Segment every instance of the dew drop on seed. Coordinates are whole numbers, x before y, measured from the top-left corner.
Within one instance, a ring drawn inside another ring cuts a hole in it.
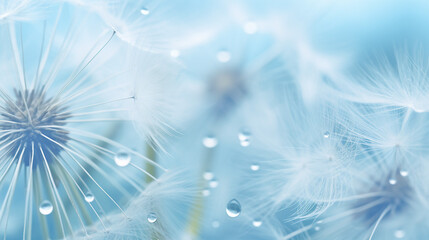
[[[261,167],[257,164],[252,164],[250,167],[251,170],[254,171],[258,171],[260,168]]]
[[[227,203],[226,212],[228,216],[234,218],[239,216],[241,212],[241,206],[239,202],[235,199],[233,199]]]
[[[218,220],[217,222],[216,220],[212,222],[212,227],[215,228],[219,228],[220,224]]]
[[[248,129],[245,129],[241,130],[238,134],[238,138],[240,142],[240,145],[244,147],[246,147],[250,145],[250,140],[251,134],[249,130]]]
[[[208,171],[203,173],[203,178],[208,181],[213,179],[214,178],[214,174],[211,172]]]
[[[124,152],[119,152],[115,155],[114,159],[116,164],[121,167],[125,167],[126,166],[130,163],[131,159],[130,155],[128,153]]]
[[[408,171],[404,170],[400,170],[400,175],[404,177],[408,176],[409,172],[408,174]]]
[[[209,196],[211,193],[209,189],[205,189],[202,191],[202,195],[205,197]]]
[[[262,225],[262,221],[259,219],[255,219],[252,221],[252,225],[255,227],[260,227]]]
[[[397,180],[393,178],[391,178],[390,180],[389,178],[389,182],[391,185],[395,185],[397,182]]]
[[[141,14],[144,15],[148,15],[150,12],[148,9],[144,8],[143,7],[140,11]]]
[[[153,223],[157,221],[157,215],[154,213],[152,212],[148,214],[147,219],[149,223]]]
[[[329,138],[330,137],[330,133],[327,131],[326,131],[323,136],[325,138]]]
[[[85,201],[89,203],[93,202],[95,198],[93,194],[91,192],[87,192],[85,195]]]
[[[217,60],[222,63],[225,63],[230,61],[231,55],[228,51],[222,50],[224,51],[219,51],[217,54]]]
[[[53,209],[53,206],[50,201],[46,200],[45,200],[40,204],[39,209],[40,213],[44,215],[48,215],[52,213]]]
[[[209,186],[211,188],[216,188],[218,185],[219,184],[217,180],[216,179],[212,179],[211,181],[210,179]]]
[[[213,135],[209,135],[204,138],[203,139],[203,145],[208,148],[213,148],[217,146],[218,142],[218,141]]]
[[[402,230],[396,230],[394,233],[395,238],[396,238],[400,239],[405,237],[405,232]]]

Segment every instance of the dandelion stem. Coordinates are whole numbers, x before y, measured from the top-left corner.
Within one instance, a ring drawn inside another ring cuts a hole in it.
[[[154,179],[154,178],[150,176],[155,176],[156,178],[156,169],[154,165],[149,163],[150,162],[146,162],[145,170],[151,175],[146,175],[146,183],[151,183]],[[152,146],[148,143],[146,143],[146,157],[154,162],[158,161],[157,160],[156,152],[153,146]]]
[[[200,229],[200,222],[201,224],[200,218],[202,217],[204,210],[204,198],[202,195],[198,195],[195,200],[194,206],[190,215],[190,222],[188,227],[188,231],[192,236],[193,237],[197,237],[199,233]],[[214,155],[214,148],[206,148],[205,151],[205,155],[202,167],[201,166],[201,171],[199,175],[199,188],[200,190],[204,189],[204,188],[206,184],[205,180],[203,177],[204,172],[208,171],[210,170],[210,166]]]
[[[23,239],[30,239],[31,235],[32,211],[32,203],[31,205],[32,198],[31,193],[32,195],[33,181],[33,171],[34,151],[34,142],[32,142],[31,157],[30,162],[29,173],[29,177],[27,183],[26,197],[25,204],[24,224],[23,235]]]

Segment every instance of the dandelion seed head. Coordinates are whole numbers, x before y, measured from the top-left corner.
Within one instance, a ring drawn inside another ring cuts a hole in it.
[[[52,126],[60,127],[65,125],[64,120],[70,118],[70,114],[65,112],[65,107],[56,104],[57,102],[52,99],[47,99],[41,89],[35,89],[31,90],[27,90],[23,93],[15,89],[15,98],[14,102],[9,102],[5,107],[5,112],[1,114],[5,120],[0,123],[0,129],[4,131],[11,131],[10,135],[3,137],[3,140],[7,140],[20,139],[10,146],[8,151],[11,157],[20,149],[24,149],[23,158],[26,165],[30,165],[31,154],[32,150],[31,146],[37,147],[41,146],[43,152],[48,161],[52,161],[51,154],[58,155],[62,150],[62,148],[47,138],[51,139],[56,142],[62,144],[66,144],[69,139],[67,130],[63,130],[53,129]],[[44,158],[41,151],[36,151],[34,157],[34,167],[42,163]]]
[[[210,79],[207,88],[208,92],[213,99],[215,103],[215,110],[219,115],[223,115],[227,113],[232,109],[238,105],[248,93],[248,87],[245,79],[241,71],[237,69],[225,69],[214,73]]]
[[[395,184],[391,184],[391,179],[389,179],[375,183],[375,184],[369,192],[381,192],[380,196],[366,198],[356,202],[352,208],[358,208],[364,206],[369,205],[373,202],[379,202],[379,204],[369,208],[361,213],[357,213],[355,217],[364,221],[370,226],[374,223],[383,211],[385,208],[390,207],[391,211],[384,217],[387,219],[391,216],[395,215],[400,214],[410,208],[410,204],[412,203],[414,195],[414,190],[410,184],[409,180],[405,177],[403,177],[398,171],[394,174]]]

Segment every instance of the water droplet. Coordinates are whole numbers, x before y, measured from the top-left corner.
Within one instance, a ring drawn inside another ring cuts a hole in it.
[[[243,130],[239,132],[238,137],[241,146],[246,147],[250,145],[250,140],[251,134],[249,130],[247,129],[243,129]]]
[[[213,148],[217,146],[218,142],[218,141],[213,135],[209,135],[204,138],[203,139],[203,145],[208,148]]]
[[[329,138],[330,137],[330,133],[327,131],[326,131],[323,136],[325,138]]]
[[[148,214],[147,219],[149,223],[153,223],[157,221],[157,215],[154,213],[152,212]]]
[[[211,193],[209,189],[205,189],[202,191],[202,195],[206,197],[210,195],[210,193]]]
[[[257,164],[252,164],[250,167],[251,170],[254,171],[258,171],[260,168],[261,167]]]
[[[174,58],[176,58],[180,56],[180,51],[175,49],[170,51],[170,56]]]
[[[255,219],[252,221],[252,225],[255,227],[260,227],[262,225],[262,221],[259,219]]]
[[[320,230],[320,226],[315,226],[314,229],[315,231],[319,231]]]
[[[400,175],[404,177],[408,176],[409,172],[408,174],[408,171],[404,170],[400,170]]]
[[[208,171],[203,173],[203,178],[208,181],[213,179],[214,178],[214,174],[211,172]]]
[[[222,50],[224,51],[219,51],[217,54],[217,58],[219,62],[224,63],[229,62],[231,57],[231,54],[227,51]]]
[[[395,185],[397,182],[397,180],[393,178],[391,178],[390,180],[389,178],[389,182],[391,185]]]
[[[40,213],[44,215],[48,215],[52,213],[53,209],[53,206],[50,201],[46,200],[45,200],[40,204],[39,209]]]
[[[95,198],[93,194],[91,192],[87,192],[85,195],[85,201],[89,203],[93,202]]]
[[[215,228],[219,228],[220,224],[218,220],[217,222],[216,220],[212,222],[212,227]]]
[[[405,236],[405,231],[401,230],[397,230],[394,232],[394,236],[397,238],[404,238]]]
[[[148,15],[150,12],[148,9],[144,8],[143,7],[140,11],[141,14],[144,15]]]
[[[212,188],[216,188],[218,185],[219,184],[217,180],[216,179],[212,179],[209,183],[209,187]]]
[[[249,34],[253,34],[257,32],[258,28],[257,24],[254,22],[247,22],[246,24],[245,22],[244,29],[245,33]]]
[[[241,206],[239,202],[235,199],[233,199],[229,201],[226,208],[226,212],[228,216],[234,218],[239,216],[241,212]]]
[[[121,167],[125,167],[126,166],[130,163],[131,159],[130,155],[128,153],[124,152],[119,152],[115,155],[114,159],[116,164]]]

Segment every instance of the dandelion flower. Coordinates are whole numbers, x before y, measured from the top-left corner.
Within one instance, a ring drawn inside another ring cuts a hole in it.
[[[144,177],[150,177],[156,182],[157,178],[143,168],[147,163],[165,172],[163,167],[143,156],[140,152],[142,142],[136,140],[127,110],[135,103],[134,89],[128,87],[134,85],[130,69],[126,64],[128,46],[116,38],[116,32],[106,26],[94,15],[72,5],[59,3],[51,6],[56,10],[54,16],[48,15],[43,19],[30,23],[18,21],[5,23],[0,30],[2,82],[0,92],[2,104],[0,112],[0,150],[0,192],[1,196],[0,217],[0,228],[5,238],[57,238],[76,237],[76,228],[87,236],[95,222],[106,231],[110,228],[108,212],[119,211],[125,219],[129,213],[123,207],[133,196],[144,191]],[[9,216],[21,216],[19,224],[10,231]]]

